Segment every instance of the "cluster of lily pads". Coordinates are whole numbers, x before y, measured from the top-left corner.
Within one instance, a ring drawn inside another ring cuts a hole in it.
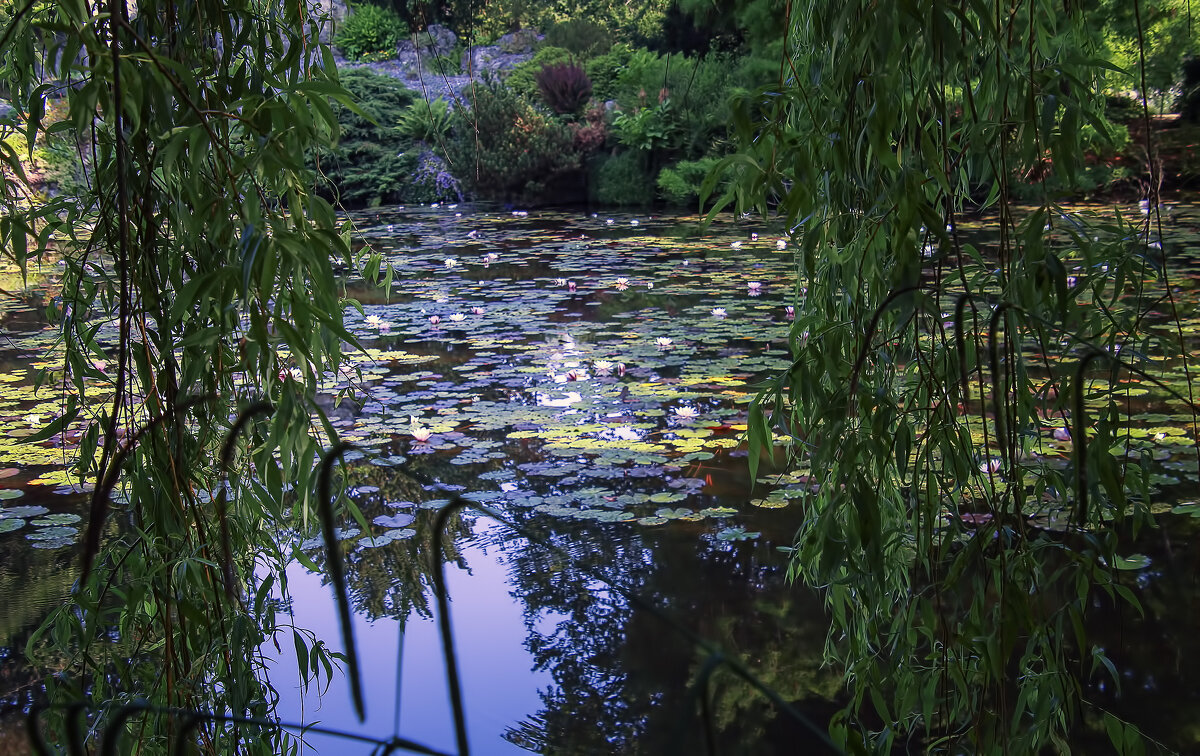
[[[788,242],[742,219],[700,228],[696,219],[609,218],[557,212],[507,213],[429,207],[355,218],[365,242],[383,253],[395,281],[387,293],[349,281],[364,310],[346,309],[346,325],[365,347],[341,374],[324,376],[320,390],[330,394],[353,388],[352,398],[331,413],[339,435],[362,450],[356,464],[390,468],[418,460],[438,478],[466,482],[461,495],[498,508],[530,510],[553,517],[644,525],[708,521],[724,540],[754,537],[741,523],[747,513],[788,506],[815,485],[806,469],[754,482],[745,480],[739,448],[754,384],[790,365],[789,338],[802,344],[807,334],[791,334],[796,306],[803,295]],[[46,354],[53,329],[10,334],[30,368],[0,377],[0,399],[10,411],[0,459],[36,471],[36,481],[69,493],[63,465],[70,438],[17,446],[12,440],[54,416],[61,396],[33,393],[31,371],[54,363]],[[1176,404],[1129,431],[1162,463],[1158,483],[1196,478],[1195,463],[1179,453],[1191,443],[1190,417]],[[1047,417],[1043,453],[1069,459],[1072,442],[1067,422]],[[376,546],[410,536],[411,529],[390,521],[371,524],[378,532],[356,534],[362,543]],[[1174,271],[1180,278],[1200,278],[1200,267],[1188,262]],[[1194,343],[1200,322],[1190,317],[1181,326]],[[1195,285],[1189,281],[1180,304],[1195,300]],[[740,494],[713,481],[740,480]],[[298,365],[288,369],[299,381],[305,375]],[[981,465],[989,464],[980,439]],[[963,222],[960,232],[978,232]]]

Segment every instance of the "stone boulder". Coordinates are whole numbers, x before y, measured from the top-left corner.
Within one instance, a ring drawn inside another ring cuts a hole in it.
[[[397,47],[398,57],[403,59],[407,56],[414,57],[418,54],[422,56],[444,56],[450,54],[457,44],[457,37],[451,30],[439,24],[430,24],[425,31],[418,32],[399,42]]]

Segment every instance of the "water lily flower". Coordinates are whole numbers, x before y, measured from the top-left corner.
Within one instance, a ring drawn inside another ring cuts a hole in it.
[[[1071,433],[1069,428],[1064,426],[1055,428],[1051,436],[1056,440],[1063,441],[1067,441],[1071,440]]]
[[[785,308],[785,313],[788,319],[795,319],[795,307],[791,305],[787,305]]]
[[[364,325],[369,326],[367,327],[378,329],[384,325],[384,321],[378,315],[367,315],[364,319]]]
[[[418,425],[412,425],[409,432],[413,439],[419,443],[424,443],[428,441],[432,435],[432,431],[426,427]]]
[[[437,315],[434,315],[429,317],[430,324],[436,326],[441,322],[441,318]]]
[[[1077,284],[1078,280],[1077,276],[1072,275],[1066,277],[1066,283],[1069,288],[1074,288]]]
[[[762,285],[761,282],[755,281],[750,281],[747,285],[748,289],[752,291],[760,290]]]
[[[559,277],[554,279],[553,284],[557,287],[564,287],[567,283],[567,279]]]
[[[444,261],[444,266],[448,269],[454,268],[458,265],[458,261],[453,258],[446,258]]]
[[[394,225],[390,223],[387,227],[387,231],[389,232],[393,232],[394,230]]]
[[[725,318],[727,314],[726,308],[720,307],[714,307],[711,311],[712,316],[718,318]]]
[[[671,347],[673,344],[673,340],[668,337],[657,337],[656,342],[657,346],[661,349],[665,349]]]
[[[93,359],[92,362],[92,366],[97,370],[101,372],[106,371],[108,365],[108,361],[100,359]]]
[[[492,252],[490,252],[484,255],[484,261],[485,265],[489,265],[493,262],[496,262],[499,258],[499,254]]]
[[[465,315],[461,313],[455,313],[450,315],[449,319],[453,322],[461,322],[465,319]]]
[[[471,239],[475,239],[479,236],[479,232],[476,228],[467,233],[467,238]]]
[[[512,214],[515,217],[526,217],[529,215],[528,211],[513,211]]]
[[[733,241],[730,245],[731,248],[736,249],[740,249],[742,246],[742,242],[739,240],[735,241]]]
[[[605,220],[606,225],[612,225],[614,222],[614,220],[610,218]]]
[[[695,407],[688,405],[684,405],[674,409],[673,414],[676,419],[685,421],[688,420],[695,419],[699,414]]]
[[[979,470],[984,473],[994,473],[999,471],[1002,466],[1002,459],[995,457],[991,457],[980,464]]]
[[[785,238],[781,238],[776,241],[776,248],[779,250],[783,250],[787,248],[788,244],[788,240]]]
[[[31,414],[24,418],[25,422],[31,427],[38,427],[42,424],[42,420],[41,415]]]
[[[475,315],[482,315],[486,311],[481,307],[477,306],[472,308],[472,313]]]
[[[575,381],[586,380],[588,376],[585,371],[576,369],[568,371],[566,375],[568,381]]]
[[[593,362],[593,368],[598,375],[608,375],[614,367],[614,363],[604,360],[601,360]]]
[[[759,237],[758,233],[756,232],[751,232],[750,236],[750,240],[753,241],[757,241]]]
[[[635,226],[639,225],[639,221],[635,219],[634,219],[630,221],[630,226]]]
[[[648,290],[652,290],[654,287],[654,283],[652,282],[647,282],[646,286]]]
[[[625,277],[619,277],[616,281],[616,288],[619,290],[626,290],[629,286],[629,279]]]
[[[574,281],[567,281],[567,287],[568,291],[572,292],[576,292],[577,286]]]

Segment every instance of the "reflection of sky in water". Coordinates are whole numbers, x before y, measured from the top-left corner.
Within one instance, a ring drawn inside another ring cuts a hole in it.
[[[520,604],[512,599],[504,567],[492,553],[465,542],[461,547],[471,573],[447,565],[453,627],[472,751],[479,754],[526,753],[503,739],[502,734],[541,709],[538,691],[550,683],[549,673],[532,671],[534,661],[525,649],[526,630]],[[263,649],[274,662],[269,677],[281,696],[278,714],[283,721],[304,721],[350,732],[386,738],[392,734],[395,718],[398,624],[386,619],[373,622],[355,616],[355,636],[362,667],[367,718],[361,726],[355,717],[345,676],[338,671],[328,693],[318,698],[314,687],[302,698],[297,686],[294,649],[289,637],[280,637],[281,654],[269,643]],[[437,620],[413,615],[408,619],[404,637],[399,736],[451,753],[455,751],[455,741]],[[331,589],[321,578],[294,564],[287,574],[294,599],[295,625],[312,631],[334,651],[341,650],[340,633]],[[308,741],[319,753],[370,754],[371,746],[328,736],[309,735]]]

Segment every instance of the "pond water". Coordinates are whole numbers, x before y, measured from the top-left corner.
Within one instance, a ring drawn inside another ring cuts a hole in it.
[[[455,645],[460,655],[471,744],[476,752],[616,753],[702,747],[704,730],[691,695],[706,660],[693,638],[716,644],[823,731],[840,698],[839,674],[821,665],[827,622],[816,594],[786,582],[786,547],[803,514],[795,503],[809,481],[798,475],[749,480],[740,441],[754,384],[789,364],[789,305],[797,294],[791,253],[769,228],[749,220],[725,220],[703,230],[695,217],[532,212],[444,206],[389,210],[356,216],[363,242],[384,251],[396,278],[389,293],[349,284],[365,312],[348,311],[347,324],[366,347],[354,360],[362,375],[331,379],[327,389],[359,388],[357,397],[328,408],[340,435],[357,446],[343,472],[349,492],[373,527],[368,533],[348,522],[343,533],[368,689],[368,723],[357,724],[340,681],[320,699],[295,694],[294,659],[272,649],[283,717],[381,737],[396,733],[444,751],[455,750],[440,645],[431,617],[429,547],[436,510],[455,496],[492,508],[509,524],[469,511],[451,521],[449,573]],[[1125,715],[1170,748],[1187,751],[1200,744],[1200,696],[1188,682],[1197,679],[1197,566],[1194,466],[1183,453],[1192,439],[1178,407],[1148,402],[1143,433],[1157,438],[1163,526],[1136,544],[1147,563],[1128,573],[1148,612],[1144,619],[1097,605],[1094,631],[1126,680],[1119,691],[1097,685],[1084,698]],[[36,694],[36,677],[17,661],[23,639],[70,587],[80,504],[58,469],[61,447],[0,445],[0,475],[11,476],[1,495],[0,579],[6,598],[0,621],[5,705],[17,712]],[[37,314],[56,282],[51,269],[1,315],[9,341],[1,396],[9,415],[0,428],[7,440],[33,431],[56,407],[54,394],[32,394],[30,372],[46,362],[50,333]],[[721,670],[713,679],[710,723],[724,752],[793,753],[801,743],[820,753],[813,735],[741,679]],[[292,575],[294,620],[339,648],[329,586],[297,566]],[[1184,294],[1187,334],[1195,338],[1198,265],[1190,258],[1174,270]],[[1171,228],[1168,248],[1185,251],[1200,229],[1200,209],[1184,205]],[[1104,737],[1098,717],[1079,726],[1081,747]],[[312,738],[321,753],[354,748],[348,741]],[[319,565],[319,542],[297,538],[296,547]]]

